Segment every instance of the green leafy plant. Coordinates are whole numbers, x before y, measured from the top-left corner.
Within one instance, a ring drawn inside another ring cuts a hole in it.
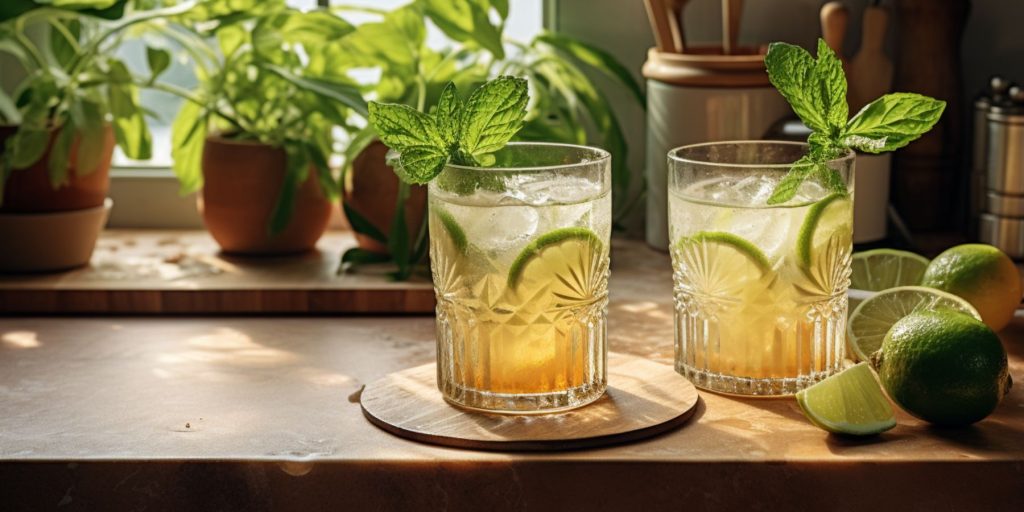
[[[622,129],[610,104],[586,72],[593,71],[607,76],[627,90],[640,106],[646,105],[642,89],[628,70],[605,51],[560,34],[545,32],[528,42],[511,41],[503,35],[509,6],[506,0],[417,0],[390,12],[349,7],[335,8],[343,16],[351,9],[376,14],[379,20],[359,25],[354,32],[327,48],[318,59],[311,59],[309,68],[344,77],[368,68],[379,72],[379,78],[362,88],[365,94],[380,101],[403,104],[423,113],[425,105],[438,103],[450,81],[454,90],[471,91],[496,76],[511,75],[528,78],[530,101],[515,139],[599,145],[613,153],[613,194],[617,219],[623,217],[642,197],[642,193],[633,193],[627,161],[628,151]],[[414,264],[425,258],[425,226],[420,230],[419,241],[409,245],[404,219],[398,219],[385,235],[353,209],[343,204],[347,216],[354,229],[390,247],[413,247],[410,251],[391,252],[390,259],[399,266],[398,278],[408,277]],[[371,125],[354,134],[344,154],[342,184],[350,161],[378,136]],[[425,19],[431,21],[454,45],[443,53],[426,46]],[[343,264],[384,261],[388,258],[354,248],[343,257]],[[404,201],[396,203],[396,219],[403,217]],[[401,198],[409,196],[405,183],[400,188]],[[439,160],[440,154],[433,154],[431,163]]]
[[[328,163],[333,150],[335,126],[351,130],[352,116],[365,117],[368,109],[360,91],[348,77],[315,72],[307,63],[311,61],[323,62],[323,51],[328,44],[354,32],[354,27],[346,21],[323,10],[304,12],[286,6],[283,0],[215,0],[203,2],[176,20],[176,25],[162,30],[164,34],[183,48],[191,57],[199,84],[194,91],[172,91],[187,100],[174,122],[172,138],[174,169],[181,183],[183,194],[198,190],[202,185],[201,156],[207,134],[216,133],[232,139],[254,141],[284,150],[287,156],[286,177],[268,227],[270,234],[280,233],[291,221],[296,189],[307,179],[311,167],[315,169],[322,189],[332,199],[338,196],[337,182]]]
[[[822,39],[818,39],[816,58],[802,48],[784,43],[771,43],[764,60],[770,80],[800,118],[813,131],[807,140],[809,147],[808,154],[799,159],[776,187],[767,204],[781,204],[793,198],[804,181],[810,178],[816,179],[832,192],[846,194],[847,190],[842,178],[826,163],[851,149],[872,153],[893,151],[906,145],[930,130],[939,119],[945,107],[945,102],[914,93],[895,93],[885,95],[868,104],[850,119],[846,100],[847,84],[841,61]]]
[[[42,158],[53,136],[53,144],[48,163],[50,185],[57,189],[68,181],[71,146],[77,136],[81,141],[75,164],[76,172],[85,173],[95,170],[102,157],[103,139],[107,124],[112,125],[117,144],[129,158],[146,159],[150,157],[152,140],[145,119],[146,110],[138,102],[139,88],[154,81],[169,66],[169,55],[159,48],[148,48],[150,75],[144,76],[133,73],[114,53],[128,30],[164,17],[185,12],[193,5],[188,3],[161,9],[136,10],[125,0],[98,0],[50,1],[6,0],[0,12],[0,51],[12,55],[23,70],[25,77],[10,96],[0,89],[0,121],[17,126],[17,131],[6,141],[0,171],[0,201],[3,195],[3,184],[12,173],[30,167]]]

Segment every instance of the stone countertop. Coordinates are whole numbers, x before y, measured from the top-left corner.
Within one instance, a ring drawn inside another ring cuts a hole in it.
[[[492,453],[434,447],[399,439],[368,424],[355,400],[362,385],[393,371],[432,361],[435,354],[432,317],[364,317],[0,318],[0,487],[0,510],[43,510],[69,504],[71,509],[195,510],[292,508],[304,510],[421,509],[457,510],[578,508],[636,510],[662,507],[777,509],[817,507],[840,510],[889,509],[1024,510],[1024,385],[1016,385],[992,416],[970,428],[937,429],[898,412],[898,427],[877,437],[860,440],[829,435],[806,422],[793,399],[743,399],[704,392],[696,415],[682,428],[647,441],[602,449],[556,453]],[[672,364],[671,280],[668,257],[632,241],[615,241],[609,319],[610,349]],[[1024,384],[1024,316],[1000,334],[1011,356],[1011,372],[1016,382]]]

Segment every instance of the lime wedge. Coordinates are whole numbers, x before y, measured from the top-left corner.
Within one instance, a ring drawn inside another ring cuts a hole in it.
[[[452,244],[459,253],[465,253],[468,245],[467,238],[465,232],[451,214],[443,209],[437,208],[434,213],[441,223],[451,240]]]
[[[851,287],[859,290],[879,291],[895,287],[919,285],[929,263],[928,259],[911,252],[889,249],[877,249],[855,253],[852,258]]]
[[[833,194],[822,199],[810,207],[799,232],[797,246],[799,261],[806,268],[811,267],[813,255],[825,250],[832,240],[848,240],[852,238],[852,203],[845,194]]]
[[[840,434],[857,435],[873,435],[889,430],[896,425],[893,409],[867,363],[860,363],[822,381],[797,393],[796,399],[805,416],[815,425],[829,432]]]
[[[980,316],[973,306],[965,300],[952,294],[935,289],[917,286],[905,286],[885,290],[861,302],[850,316],[847,327],[847,342],[857,360],[866,361],[880,348],[885,335],[894,324],[907,315],[918,312],[944,309],[969,315],[980,320]]]
[[[532,290],[542,291],[558,298],[561,304],[568,304],[588,301],[606,290],[607,265],[602,242],[596,234],[586,228],[572,227],[557,229],[540,236],[524,248],[513,262],[509,270],[508,285],[513,290],[530,295]]]

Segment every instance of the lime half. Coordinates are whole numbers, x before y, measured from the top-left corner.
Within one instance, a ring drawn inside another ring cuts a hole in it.
[[[812,267],[813,255],[826,249],[833,240],[850,240],[852,236],[852,203],[846,194],[833,194],[822,199],[810,207],[799,232],[797,246],[799,261],[806,268]]]
[[[880,348],[886,334],[892,326],[909,314],[925,311],[947,310],[966,314],[980,320],[980,316],[973,306],[965,300],[952,294],[931,288],[916,286],[904,286],[882,291],[860,303],[850,316],[847,327],[847,342],[857,360],[866,361]]]
[[[798,404],[807,418],[815,425],[829,432],[840,434],[857,435],[875,435],[893,428],[896,424],[893,408],[886,398],[867,363],[860,363],[797,393],[796,397]]]
[[[852,258],[851,287],[859,290],[879,291],[895,287],[920,285],[930,260],[912,252],[889,249],[876,249],[867,251],[855,253]]]
[[[603,255],[603,244],[598,236],[587,228],[572,227],[556,229],[537,238],[524,248],[510,266],[507,285],[517,292],[530,296],[536,293],[549,293],[558,298],[559,302],[567,305],[591,300],[606,289],[607,271],[607,260]]]

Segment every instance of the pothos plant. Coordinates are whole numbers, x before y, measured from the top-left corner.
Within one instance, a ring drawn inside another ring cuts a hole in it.
[[[30,167],[41,159],[54,138],[47,166],[50,184],[56,189],[68,182],[72,142],[79,136],[80,142],[74,167],[79,174],[94,171],[101,159],[106,126],[112,125],[117,145],[132,159],[148,159],[151,152],[151,136],[145,120],[146,111],[138,102],[138,87],[152,83],[170,64],[170,54],[159,48],[146,48],[149,67],[149,75],[134,74],[114,52],[129,29],[168,16],[182,13],[192,7],[191,3],[160,9],[143,10],[125,0],[32,1],[28,0],[5,0],[0,11],[0,51],[14,57],[24,72],[24,77],[10,96],[0,89],[0,122],[17,126],[16,132],[6,141],[0,169],[0,202],[3,196],[3,185],[11,173]]]
[[[645,105],[643,90],[625,67],[603,50],[558,33],[544,32],[528,42],[512,41],[503,35],[509,8],[508,0],[417,0],[392,11],[357,8],[377,14],[380,20],[364,24],[325,50],[320,61],[311,58],[310,67],[340,77],[350,76],[351,70],[369,68],[380,71],[379,79],[362,89],[367,96],[381,102],[404,104],[423,112],[425,105],[436,104],[449,81],[458,91],[473,91],[490,79],[504,74],[527,77],[531,91],[522,128],[514,136],[514,140],[534,140],[598,145],[613,153],[613,194],[617,219],[625,216],[643,194],[634,193],[626,163],[628,150],[622,129],[608,100],[585,71],[589,70],[608,76],[626,89],[641,107]],[[426,254],[426,225],[420,227],[416,241],[410,241],[403,213],[409,185],[401,181],[394,220],[387,234],[381,232],[357,212],[343,204],[352,228],[387,245],[390,255],[381,255],[354,248],[343,256],[343,268],[359,263],[391,261],[397,265],[396,279],[406,279]],[[369,125],[354,134],[344,154],[342,185],[350,161],[380,135]],[[431,20],[452,42],[452,47],[441,53],[427,46],[425,20]],[[356,8],[338,7],[340,14]]]
[[[347,77],[317,73],[308,66],[310,59],[320,60],[324,46],[356,30],[349,22],[322,10],[303,12],[286,6],[283,0],[216,0],[204,2],[176,20],[177,24],[164,30],[164,34],[190,55],[199,85],[193,91],[174,91],[186,100],[172,127],[172,156],[183,193],[193,192],[202,186],[201,156],[207,134],[214,133],[236,140],[248,140],[284,149],[287,157],[285,179],[267,229],[273,235],[287,227],[292,215],[296,190],[307,179],[311,167],[315,169],[322,189],[329,198],[337,198],[338,187],[328,162],[333,149],[335,127],[355,130],[350,125],[353,117],[365,117],[367,108],[360,92]]]

